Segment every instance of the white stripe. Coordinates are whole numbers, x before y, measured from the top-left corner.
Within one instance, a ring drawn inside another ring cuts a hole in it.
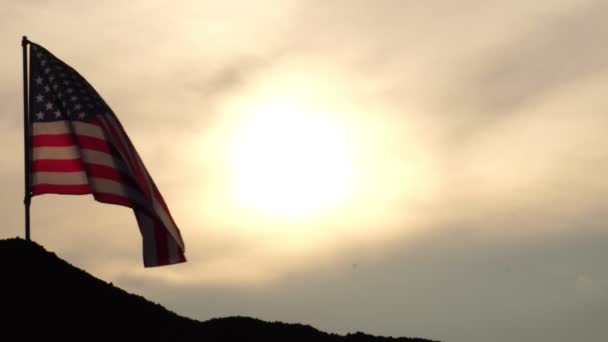
[[[57,185],[76,185],[87,184],[88,180],[87,175],[83,172],[34,172],[32,175],[32,185],[44,184]]]
[[[68,121],[62,120],[64,121],[44,122],[34,122],[32,126],[32,135],[47,134],[60,134],[71,133],[72,130]]]
[[[78,159],[80,156],[78,149],[74,144],[70,146],[56,147],[37,147],[33,148],[32,157],[33,160],[50,159],[64,160],[71,159]]]
[[[80,149],[81,157],[84,162],[88,164],[93,164],[102,165],[110,167],[117,169],[121,169],[119,161],[115,160],[112,155],[102,152],[93,150],[85,149]]]
[[[79,121],[73,121],[72,125],[76,134],[86,136],[97,138],[102,140],[106,140],[103,130],[99,126],[92,124]]]
[[[92,124],[79,121],[73,121],[61,120],[63,121],[43,122],[37,122],[33,123],[32,132],[33,135],[46,134],[75,134],[92,137],[105,140],[105,136],[103,131],[99,126]]]

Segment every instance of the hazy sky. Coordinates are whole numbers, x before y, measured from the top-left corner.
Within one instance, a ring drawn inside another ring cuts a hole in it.
[[[202,320],[226,315],[248,315],[262,319],[309,324],[329,332],[345,333],[359,330],[379,335],[416,336],[452,341],[605,341],[608,318],[607,223],[608,215],[608,7],[604,1],[563,0],[515,1],[290,1],[0,1],[0,131],[2,155],[0,202],[5,213],[0,238],[23,236],[22,68],[20,39],[24,34],[75,68],[95,87],[121,120],[165,198],[184,237],[189,263],[151,269],[143,268],[140,236],[131,209],[97,203],[89,196],[43,195],[32,200],[32,239],[76,265],[105,280],[158,302],[177,313]]]

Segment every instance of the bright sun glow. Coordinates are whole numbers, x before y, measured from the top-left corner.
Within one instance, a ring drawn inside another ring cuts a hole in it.
[[[347,198],[354,189],[355,179],[352,150],[345,127],[329,115],[309,110],[290,103],[273,103],[255,108],[245,113],[231,148],[230,155],[231,170],[235,195],[238,202],[259,212],[276,216],[297,216],[328,208]]]

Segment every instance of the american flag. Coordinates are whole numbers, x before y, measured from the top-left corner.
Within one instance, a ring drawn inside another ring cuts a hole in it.
[[[165,202],[117,117],[95,90],[80,74],[39,45],[30,42],[30,76],[29,80],[31,139],[31,196],[46,194],[92,194],[96,201],[129,207],[133,209],[143,240],[144,265],[148,267],[172,264],[186,261],[184,254],[184,242]]]

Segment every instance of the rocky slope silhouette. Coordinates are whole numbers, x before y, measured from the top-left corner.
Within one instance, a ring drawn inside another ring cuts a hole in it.
[[[429,342],[425,339],[380,337],[359,333],[344,335],[328,334],[306,325],[275,322],[265,322],[254,318],[242,317],[219,318],[201,322],[178,315],[138,295],[134,295],[94,277],[64,261],[37,244],[18,239],[0,240],[0,340],[57,341],[205,341],[297,341],[358,342],[375,341]]]

